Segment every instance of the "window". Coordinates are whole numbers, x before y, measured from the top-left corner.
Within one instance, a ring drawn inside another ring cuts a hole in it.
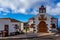
[[[35,28],[34,26],[33,28]]]
[[[25,30],[25,27],[24,28]]]
[[[35,21],[32,22],[35,23]]]
[[[54,24],[52,24],[52,28],[56,28],[56,25]]]
[[[18,29],[19,27],[16,23],[15,25],[15,29]]]
[[[34,31],[36,31],[35,29]]]
[[[16,23],[15,26],[18,26]]]

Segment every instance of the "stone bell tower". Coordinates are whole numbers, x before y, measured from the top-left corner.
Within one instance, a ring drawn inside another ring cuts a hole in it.
[[[45,15],[46,13],[46,9],[43,4],[39,9],[40,16],[39,19],[41,21],[46,21],[47,19]]]
[[[46,13],[46,8],[42,5],[39,9],[39,13]]]

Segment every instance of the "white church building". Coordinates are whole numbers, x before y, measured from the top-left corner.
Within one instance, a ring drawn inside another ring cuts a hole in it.
[[[44,32],[42,33],[49,32],[56,32],[57,31],[58,23],[58,19],[53,17],[46,13],[46,7],[45,7],[42,5],[39,9],[39,13],[34,17],[29,19],[29,23],[27,24],[31,25],[29,27],[31,31],[33,31],[35,33]],[[32,29],[33,30],[31,30],[31,29]]]

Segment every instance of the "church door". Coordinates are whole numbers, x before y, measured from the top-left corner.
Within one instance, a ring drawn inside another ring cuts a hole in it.
[[[38,32],[47,32],[47,28],[48,30],[46,22],[42,21],[38,24]]]

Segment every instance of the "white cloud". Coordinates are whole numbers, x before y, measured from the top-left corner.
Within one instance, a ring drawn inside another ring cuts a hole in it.
[[[0,13],[2,11],[6,13],[7,13],[11,12],[6,8],[0,8]]]
[[[34,8],[34,10],[30,13],[35,15],[39,13],[38,8]]]
[[[50,5],[46,6],[47,10],[47,13],[53,15],[60,15],[60,2],[56,4],[55,7],[49,6]]]
[[[0,0],[0,8],[4,9],[2,11],[10,11],[5,8],[9,8],[14,11],[12,11],[17,13],[20,12],[20,13],[28,13],[25,11],[33,6],[36,4],[41,2],[45,2],[46,0]],[[1,11],[1,10],[0,11]]]
[[[54,7],[51,6],[52,5],[53,5],[53,1],[57,1],[55,0],[50,1],[52,0],[0,0],[0,11],[5,11],[3,12],[9,13],[10,11],[6,8],[10,8],[13,12],[13,13],[17,13],[30,14],[26,12],[28,11],[27,10],[31,8],[33,8],[32,12],[30,13],[33,14],[37,14],[38,12],[36,8],[38,8],[38,6],[40,6],[43,2],[48,3],[45,5],[48,5],[48,6],[46,6],[47,10],[47,13],[52,14],[53,12],[53,15],[60,15],[60,10],[59,12],[60,8],[60,2],[58,3],[57,3],[56,7],[52,8]],[[52,4],[51,5],[50,6],[48,4]],[[50,2],[51,2],[52,3],[50,3]]]
[[[26,14],[26,9],[22,8],[16,12],[20,12]]]
[[[56,4],[58,5],[56,6],[60,7],[60,2]]]

